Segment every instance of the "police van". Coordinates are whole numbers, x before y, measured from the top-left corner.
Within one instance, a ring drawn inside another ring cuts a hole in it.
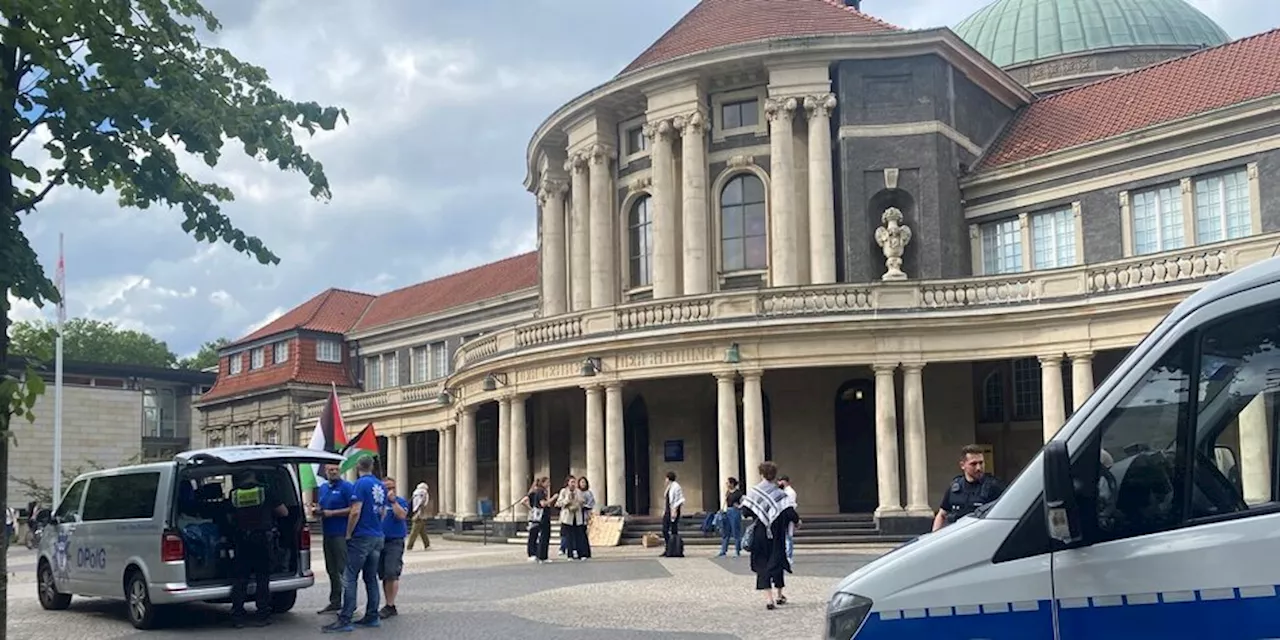
[[[287,446],[255,445],[214,448],[181,453],[169,462],[137,465],[82,474],[73,481],[44,528],[37,560],[37,589],[43,609],[67,610],[74,595],[125,599],[130,620],[137,629],[153,628],[164,605],[193,602],[229,602],[234,553],[228,517],[228,500],[236,473],[252,469],[273,500],[286,505],[289,515],[278,520],[270,585],[273,612],[285,612],[294,606],[298,591],[315,583],[310,561],[311,540],[298,481],[297,465],[341,463],[341,455]],[[254,594],[254,582],[249,581],[249,594]]]
[[[1280,499],[1275,445],[1280,407],[1280,259],[1272,258],[1212,282],[1183,301],[1126,357],[996,501],[949,526],[896,549],[843,579],[828,602],[826,636],[838,640],[977,638],[998,640],[1128,638],[1280,638]]]

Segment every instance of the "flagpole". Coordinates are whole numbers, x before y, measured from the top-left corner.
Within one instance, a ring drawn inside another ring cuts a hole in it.
[[[65,268],[63,242],[63,234],[59,233],[59,254],[57,272],[59,300],[57,307],[58,317],[55,345],[54,417],[53,474],[52,506],[55,510],[62,496],[62,438],[63,416],[63,346],[64,342],[63,333],[65,318]]]

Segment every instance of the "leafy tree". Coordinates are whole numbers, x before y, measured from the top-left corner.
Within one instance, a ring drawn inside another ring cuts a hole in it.
[[[217,365],[219,360],[218,354],[220,349],[230,343],[230,340],[226,338],[220,338],[213,341],[205,342],[194,356],[180,359],[178,363],[179,367],[185,369],[200,370]]]
[[[271,88],[266,72],[198,39],[198,26],[212,33],[221,28],[216,18],[196,0],[0,0],[0,291],[42,306],[59,298],[20,225],[55,188],[70,186],[102,193],[111,189],[123,207],[167,206],[182,211],[182,229],[201,241],[226,243],[268,265],[280,261],[260,239],[246,235],[221,210],[220,205],[234,198],[227,186],[199,181],[178,166],[177,148],[215,167],[227,142],[235,139],[247,155],[306,176],[312,196],[326,200],[331,192],[323,167],[296,142],[295,133],[332,129],[348,116],[342,109],[286,99]],[[43,387],[36,375],[12,376],[8,373],[9,296],[0,295],[0,414],[0,474],[8,475],[9,425],[13,415],[27,417]],[[7,630],[7,572],[4,548],[0,545],[0,640]],[[44,171],[30,164],[40,153],[48,157]],[[7,504],[7,486],[0,482],[0,505]]]
[[[159,367],[172,367],[178,359],[169,349],[167,344],[143,332],[118,328],[114,323],[76,317],[66,322],[63,327],[64,347],[64,358],[68,360],[112,364],[132,364]],[[10,351],[18,355],[30,356],[43,361],[51,361],[54,355],[56,332],[56,325],[46,321],[19,321],[11,326]]]

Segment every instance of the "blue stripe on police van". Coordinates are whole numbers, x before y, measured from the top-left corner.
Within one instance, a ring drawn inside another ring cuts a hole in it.
[[[1274,585],[1059,599],[1059,619],[1063,638],[1154,637],[1169,638],[1198,637],[1256,639],[1280,636],[1280,590]],[[995,640],[1021,640],[1052,636],[1052,613],[1049,600],[1041,600],[872,612],[857,639],[967,637]]]

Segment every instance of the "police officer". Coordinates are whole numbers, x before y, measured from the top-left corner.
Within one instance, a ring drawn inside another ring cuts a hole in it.
[[[231,514],[234,531],[234,571],[231,596],[233,625],[238,628],[246,626],[244,605],[250,573],[254,575],[256,610],[253,622],[255,626],[266,626],[270,612],[270,597],[269,586],[274,538],[275,519],[287,516],[288,509],[270,494],[266,487],[260,484],[255,473],[251,470],[238,474],[236,488],[231,491]]]
[[[963,473],[952,480],[943,498],[939,509],[934,519],[933,531],[936,531],[966,515],[973,513],[979,506],[994,501],[1003,493],[1004,484],[994,476],[984,473],[985,463],[983,449],[973,444],[962,447],[960,465]]]

